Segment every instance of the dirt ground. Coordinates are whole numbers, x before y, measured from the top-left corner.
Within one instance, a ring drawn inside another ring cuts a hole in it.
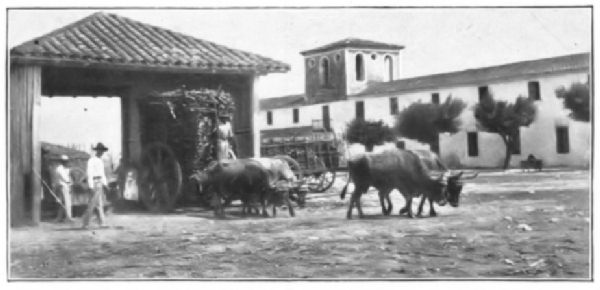
[[[28,278],[160,278],[289,278],[296,279],[311,278],[340,279],[357,278],[399,279],[414,278],[557,278],[590,279],[590,242],[589,171],[551,171],[538,173],[486,172],[465,186],[459,208],[437,207],[438,216],[412,219],[397,214],[405,202],[397,192],[391,193],[394,204],[393,216],[382,217],[377,195],[373,191],[363,196],[364,219],[347,220],[345,216],[349,198],[341,202],[338,195],[345,182],[345,175],[341,174],[333,189],[324,194],[310,194],[306,208],[296,210],[296,218],[291,218],[285,210],[280,209],[276,218],[249,217],[241,218],[238,207],[228,208],[226,220],[213,219],[212,212],[188,207],[170,215],[156,215],[140,213],[113,214],[108,217],[110,228],[79,230],[80,221],[76,224],[44,223],[38,228],[13,228],[10,232],[10,277],[15,279]]]

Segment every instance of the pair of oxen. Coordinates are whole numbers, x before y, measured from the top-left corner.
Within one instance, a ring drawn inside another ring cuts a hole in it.
[[[277,206],[286,205],[291,216],[295,215],[290,199],[294,199],[301,207],[303,203],[303,193],[298,191],[299,185],[296,177],[288,164],[289,157],[282,156],[275,158],[255,158],[228,160],[210,163],[203,171],[195,174],[190,177],[202,186],[204,194],[211,194],[211,204],[214,209],[215,216],[224,217],[224,207],[236,200],[240,200],[242,204],[242,214],[245,215],[254,211],[259,214],[259,205],[261,207],[263,216],[268,216],[266,206],[273,205],[272,212],[275,217]]]
[[[412,206],[412,198],[421,196],[421,201],[418,210],[417,216],[421,216],[425,201],[429,199],[430,207],[430,216],[436,216],[434,201],[443,207],[447,202],[454,207],[458,207],[459,199],[463,186],[463,180],[476,178],[478,172],[468,176],[464,176],[462,171],[454,174],[447,170],[436,154],[426,150],[406,150],[396,149],[377,153],[367,153],[354,158],[348,162],[349,176],[348,182],[342,191],[340,197],[344,199],[350,181],[354,182],[354,188],[347,213],[347,219],[352,218],[352,209],[356,206],[359,215],[362,219],[363,215],[360,200],[361,196],[372,186],[378,190],[379,198],[383,214],[390,215],[393,206],[390,197],[391,190],[397,189],[405,199],[405,206],[400,210],[399,215],[406,214],[413,219]]]

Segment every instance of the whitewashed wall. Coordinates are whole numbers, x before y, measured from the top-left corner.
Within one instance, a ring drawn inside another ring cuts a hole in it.
[[[526,159],[528,155],[532,154],[539,158],[543,159],[545,166],[558,166],[581,167],[588,166],[591,147],[591,127],[589,123],[576,122],[568,117],[568,111],[563,108],[562,100],[558,99],[555,94],[555,90],[561,86],[569,87],[573,82],[586,82],[588,73],[568,73],[568,74],[541,76],[524,80],[508,81],[488,84],[489,89],[497,100],[507,100],[512,102],[519,95],[527,96],[527,82],[532,81],[539,81],[541,100],[536,102],[538,109],[537,119],[528,127],[521,128],[521,154],[513,154],[511,160],[511,166],[518,167],[520,161]],[[448,163],[456,164],[456,160],[460,160],[460,165],[467,167],[497,167],[503,164],[505,148],[503,141],[498,135],[484,132],[478,132],[479,148],[479,157],[469,157],[467,153],[467,139],[466,131],[476,131],[476,121],[473,115],[472,106],[478,102],[478,94],[477,87],[450,88],[454,96],[460,97],[468,102],[468,108],[461,117],[463,124],[463,131],[454,135],[442,134],[440,140],[441,156]],[[558,154],[556,150],[556,125],[567,125],[569,129],[569,145],[570,149],[568,154]]]
[[[390,114],[389,98],[393,96],[397,97],[400,112],[413,102],[431,102],[431,93],[440,93],[440,103],[449,95],[463,99],[469,105],[461,115],[462,131],[453,135],[443,133],[440,137],[440,155],[447,164],[454,167],[499,167],[503,164],[505,148],[499,135],[478,131],[479,157],[469,157],[467,153],[467,132],[477,131],[476,124],[472,107],[478,102],[478,86],[471,85],[419,91],[385,96],[352,97],[348,100],[300,107],[299,122],[294,124],[292,118],[292,108],[286,108],[273,110],[273,125],[266,125],[266,111],[262,111],[258,116],[257,124],[261,130],[305,126],[311,125],[313,120],[320,120],[322,116],[322,106],[328,105],[334,131],[341,134],[345,130],[346,124],[355,118],[355,102],[361,100],[365,101],[365,119],[382,120],[392,127],[394,123],[394,116]],[[541,101],[537,101],[538,113],[536,121],[529,127],[521,129],[521,155],[512,155],[511,166],[515,167],[530,154],[543,159],[545,166],[559,166],[580,167],[589,166],[591,144],[590,123],[576,122],[567,117],[568,113],[563,107],[562,101],[555,96],[555,89],[561,86],[569,87],[575,81],[584,82],[588,79],[586,72],[539,76],[518,80],[502,81],[485,84],[496,99],[514,101],[518,95],[528,96],[528,81],[539,81],[540,87]],[[556,149],[556,125],[569,125],[569,145],[570,149],[568,154],[557,154]],[[406,149],[422,149],[430,146],[406,139]],[[350,145],[347,155],[358,154],[365,150],[359,145]],[[376,147],[375,151],[395,146],[392,143]]]
[[[391,57],[393,66],[393,79],[395,80],[401,78],[401,65],[400,60],[401,54],[400,50],[388,50],[366,49],[346,49],[344,53],[346,68],[346,93],[350,95],[358,93],[363,90],[368,86],[368,82],[373,81],[383,81],[384,76],[387,68],[384,65],[384,60],[386,56]],[[356,80],[356,54],[360,54],[363,56],[365,76],[364,80],[360,81]],[[373,60],[371,57],[373,54],[377,57]]]

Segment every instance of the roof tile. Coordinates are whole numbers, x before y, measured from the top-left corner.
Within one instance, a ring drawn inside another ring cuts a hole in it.
[[[308,54],[322,52],[334,49],[343,48],[383,49],[400,50],[405,46],[393,44],[361,39],[355,38],[347,38],[328,44],[312,49],[300,52],[303,56]]]
[[[91,62],[123,64],[135,66],[143,65],[148,67],[159,66],[205,69],[210,68],[217,68],[232,71],[256,71],[260,73],[279,72],[287,72],[290,68],[288,64],[255,54],[234,49],[165,29],[149,25],[113,14],[98,12],[83,19],[13,48],[11,52],[11,58],[25,61],[32,60],[40,60],[57,61],[66,60],[87,63]]]
[[[532,75],[548,74],[565,71],[582,70],[588,70],[590,63],[590,53],[576,54],[533,60],[518,62],[495,66],[471,69],[446,73],[436,74],[397,80],[389,82],[378,82],[370,84],[365,90],[357,95],[367,95],[390,94],[403,92],[463,85],[484,85],[488,83],[500,80],[511,79]]]

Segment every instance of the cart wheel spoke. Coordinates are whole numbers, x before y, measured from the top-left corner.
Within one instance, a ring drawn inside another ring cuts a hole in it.
[[[181,168],[173,153],[169,147],[161,143],[152,143],[146,147],[142,154],[141,163],[142,163],[141,196],[144,203],[148,209],[153,210],[168,211],[172,210],[181,190],[182,180]]]

